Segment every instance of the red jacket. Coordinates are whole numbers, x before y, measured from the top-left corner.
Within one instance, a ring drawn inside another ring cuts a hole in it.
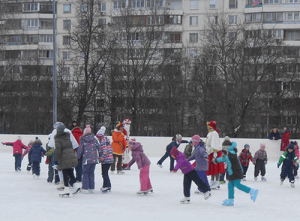
[[[80,144],[80,138],[83,134],[82,130],[78,127],[74,127],[72,130],[72,133],[78,144]]]
[[[289,144],[290,131],[288,130],[286,130],[283,134],[281,140],[281,151],[285,151],[285,149]]]
[[[23,151],[22,148],[27,149],[28,147],[21,142],[22,141],[18,139],[17,141],[13,142],[6,142],[2,144],[4,145],[8,145],[13,146],[13,152],[14,156],[16,154],[22,154]]]
[[[248,166],[250,161],[252,162],[253,160],[252,156],[250,151],[246,151],[246,149],[243,149],[239,156],[240,161],[242,165],[242,166],[246,167]]]

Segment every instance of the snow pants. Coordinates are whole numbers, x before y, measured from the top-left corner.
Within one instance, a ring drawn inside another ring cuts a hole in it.
[[[197,171],[197,173],[200,179],[208,186],[208,190],[210,191],[211,190],[209,184],[207,177],[206,171]],[[205,192],[200,188],[198,186],[198,190],[201,192]]]
[[[238,180],[229,180],[228,183],[228,199],[234,199],[234,187],[235,187],[242,191],[246,193],[250,193],[251,188],[248,187],[242,184],[241,185],[241,181],[240,179]]]
[[[94,173],[96,165],[95,163],[91,164],[88,164],[82,165],[83,170],[82,181],[82,188],[83,190],[94,189],[95,187],[95,178]]]
[[[40,162],[32,162],[32,173],[37,175],[38,177],[40,174]]]
[[[197,170],[193,170],[185,174],[184,175],[183,185],[184,191],[184,196],[186,197],[190,197],[190,192],[192,180],[204,193],[208,191],[209,191],[209,186],[202,181],[198,175],[196,171]]]
[[[14,154],[15,160],[15,169],[16,171],[21,170],[21,160],[22,162],[21,158],[21,154]]]
[[[76,174],[76,179],[78,182],[82,182],[82,167],[83,169],[82,164],[82,158],[80,158],[79,162],[78,160],[78,164],[75,168]]]
[[[102,186],[103,188],[107,187],[111,187],[111,184],[110,179],[108,173],[109,169],[111,165],[112,164],[101,164],[102,175],[103,181],[103,186]]]
[[[152,189],[152,187],[149,176],[149,171],[150,165],[146,166],[145,166],[141,168],[140,169],[140,180],[141,188],[140,190],[142,191],[146,191],[150,189]]]
[[[111,171],[115,171],[115,167],[117,159],[118,159],[117,167],[117,171],[122,171],[122,160],[123,156],[121,155],[113,154],[113,162],[111,166]]]
[[[170,160],[170,170],[171,172],[174,168],[174,158],[171,156],[170,151],[171,150],[166,150],[166,152],[162,157],[157,163],[157,164],[162,165],[162,164],[166,158],[167,159],[169,156]]]
[[[257,159],[256,161],[254,173],[254,177],[257,177],[259,174],[260,172],[261,176],[265,176],[266,171],[265,168],[265,164],[264,160],[261,160]]]
[[[291,167],[287,167],[289,168],[282,166],[282,170],[280,175],[281,179],[282,180],[283,180],[287,177],[288,177],[290,182],[293,181],[294,181],[295,177],[294,179],[295,175],[294,177],[294,170],[293,166]]]
[[[76,181],[76,179],[73,172],[73,168],[68,168],[70,169],[64,169],[62,170],[64,185],[65,187],[69,187],[69,182],[72,187],[73,185]]]

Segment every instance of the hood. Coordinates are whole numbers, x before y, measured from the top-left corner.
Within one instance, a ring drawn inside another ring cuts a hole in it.
[[[232,142],[232,144],[228,149],[228,151],[234,154],[237,153],[237,149],[236,146],[237,146],[236,142]]]
[[[83,140],[85,142],[91,142],[94,138],[95,137],[94,134],[90,133],[88,133],[80,137],[80,140]]]
[[[82,135],[83,134],[81,129],[79,128],[81,127],[76,127],[72,129],[72,133],[74,134],[74,133]]]
[[[38,146],[42,145],[42,142],[39,140],[35,140],[32,144],[32,146]]]
[[[143,148],[141,144],[142,143],[137,142],[131,147],[131,151],[138,151],[143,152]]]

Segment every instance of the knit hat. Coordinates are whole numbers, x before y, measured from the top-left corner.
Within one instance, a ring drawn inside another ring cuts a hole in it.
[[[232,142],[231,142],[229,137],[227,135],[226,137],[225,135],[224,140],[222,144],[222,149],[228,149],[232,144]]]
[[[103,137],[105,133],[106,129],[103,125],[99,130],[96,135],[97,138]]]
[[[176,140],[182,140],[182,136],[180,134],[176,134]]]
[[[125,126],[120,122],[118,122],[116,126],[117,129],[120,129],[118,128]]]
[[[287,149],[291,149],[294,150],[294,143],[291,142],[288,146]]]
[[[37,142],[42,143],[40,139],[37,137],[36,136],[35,142]]]
[[[90,125],[87,125],[83,132],[83,134],[87,134],[92,132],[91,131]]]
[[[249,145],[250,148],[250,145],[249,144],[245,144],[244,147],[245,150]]]
[[[56,126],[57,127],[53,127],[56,128],[57,132],[64,132],[65,127],[66,128],[64,124],[60,122],[59,122],[55,123],[57,124]],[[57,123],[60,123],[58,124]]]
[[[178,152],[178,149],[175,147],[173,147],[170,152],[171,155],[174,156],[175,160],[177,158],[179,150]]]
[[[192,138],[193,143],[196,145],[198,145],[199,144],[201,140],[200,136],[196,134],[196,136],[195,134]]]
[[[56,128],[60,125],[65,125],[61,122],[56,122],[53,126],[54,129],[58,129]]]
[[[260,145],[260,149],[265,148],[265,144],[261,143]]]
[[[129,146],[132,147],[136,144],[136,139],[134,138],[129,141]]]

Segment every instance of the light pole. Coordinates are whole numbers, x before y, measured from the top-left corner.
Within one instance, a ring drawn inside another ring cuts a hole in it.
[[[56,9],[55,0],[53,0],[53,124],[57,122],[57,81],[56,64]]]

